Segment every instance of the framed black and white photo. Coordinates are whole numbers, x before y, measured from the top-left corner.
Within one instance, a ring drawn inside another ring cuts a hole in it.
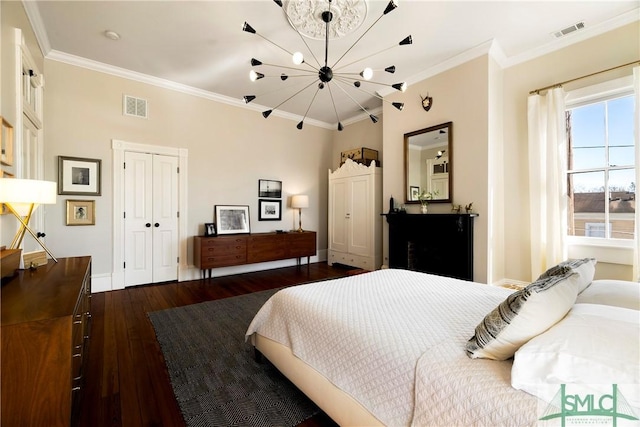
[[[66,200],[66,226],[95,225],[95,200]]]
[[[215,205],[215,218],[218,235],[231,234],[250,233],[249,206],[243,205]]]
[[[72,157],[58,156],[58,194],[63,195],[90,195],[97,196],[101,195],[101,159],[93,159]]]
[[[411,201],[417,201],[419,200],[420,190],[418,186],[410,186],[410,189]]]
[[[273,180],[267,180],[259,179],[259,197],[264,198],[282,198],[282,182]]]
[[[216,228],[216,224],[214,223],[206,223],[205,222],[204,227],[205,236],[209,237],[211,236],[215,236],[217,235]]]
[[[259,221],[274,221],[281,220],[281,200],[273,200],[259,199]]]

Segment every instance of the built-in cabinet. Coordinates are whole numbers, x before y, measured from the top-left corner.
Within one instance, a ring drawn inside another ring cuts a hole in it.
[[[91,257],[59,258],[57,263],[52,261],[35,269],[22,270],[7,282],[3,281],[1,292],[1,359],[0,394],[2,411],[0,425],[5,426],[63,426],[76,425],[84,383],[84,369],[87,359],[90,335],[91,313]]]
[[[328,226],[328,265],[336,263],[371,270],[380,268],[382,261],[382,207],[381,198],[382,170],[373,162],[367,166],[348,160],[339,168],[333,172],[329,169]]]

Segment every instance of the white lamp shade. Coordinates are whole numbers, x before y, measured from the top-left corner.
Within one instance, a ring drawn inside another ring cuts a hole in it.
[[[13,205],[22,204],[56,204],[56,182],[26,179],[0,178],[0,203],[8,203]]]
[[[294,208],[305,208],[309,207],[309,199],[308,195],[296,195],[292,197],[291,203],[291,207]]]

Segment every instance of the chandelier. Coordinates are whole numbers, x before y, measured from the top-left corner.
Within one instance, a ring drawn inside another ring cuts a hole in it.
[[[316,90],[302,119],[296,126],[300,130],[314,101],[320,90],[328,90],[336,117],[338,131],[343,131],[343,126],[339,117],[334,98],[333,90],[340,90],[352,100],[359,108],[367,114],[373,123],[377,122],[378,118],[364,107],[352,96],[348,93],[347,88],[359,90],[390,104],[401,112],[405,104],[398,102],[390,102],[376,93],[364,90],[361,86],[365,83],[388,86],[402,92],[406,89],[406,82],[390,84],[371,81],[374,71],[368,67],[362,69],[359,73],[342,71],[348,67],[397,46],[409,45],[413,42],[410,34],[397,44],[352,62],[346,65],[338,66],[343,59],[378,22],[384,16],[397,8],[397,0],[391,0],[386,7],[382,15],[376,19],[366,31],[333,63],[329,65],[329,34],[339,34],[339,29],[331,27],[337,9],[332,8],[332,0],[323,0],[326,4],[326,8],[321,7],[319,17],[323,24],[324,42],[324,61],[320,61],[316,58],[304,37],[303,33],[287,11],[283,4],[282,0],[273,0],[276,4],[282,8],[287,18],[302,40],[317,66],[307,61],[301,52],[292,53],[259,33],[245,21],[242,29],[246,32],[257,35],[291,56],[293,63],[296,67],[264,63],[258,59],[252,58],[250,62],[252,67],[266,66],[277,67],[281,69],[294,70],[300,74],[291,75],[283,73],[278,76],[283,82],[292,77],[312,77],[312,81],[307,85],[272,108],[262,112],[263,118],[268,118],[271,113],[300,93],[315,85]],[[256,81],[268,76],[252,69],[250,73],[250,81]],[[386,73],[395,74],[395,66],[391,65],[383,69]],[[257,95],[247,95],[242,98],[248,103],[256,99]],[[337,4],[342,0],[336,0]]]

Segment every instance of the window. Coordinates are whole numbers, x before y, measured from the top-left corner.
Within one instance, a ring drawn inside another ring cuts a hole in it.
[[[615,239],[623,239],[628,241],[634,239],[636,191],[635,172],[634,119],[634,93],[627,87],[606,93],[592,94],[588,97],[572,101],[568,97],[566,115],[568,150],[567,174],[568,206],[568,235],[589,237],[608,240]]]

